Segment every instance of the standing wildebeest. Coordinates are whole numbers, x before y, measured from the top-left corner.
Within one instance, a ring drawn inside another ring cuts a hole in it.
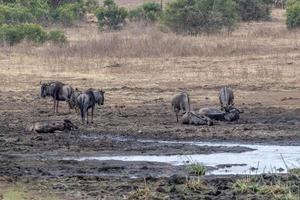
[[[230,108],[234,105],[234,96],[233,92],[231,88],[227,86],[226,86],[222,88],[221,89],[219,93],[219,99],[221,106],[221,110],[226,110],[224,111],[228,112]]]
[[[104,105],[104,94],[105,92],[101,90],[97,90],[90,88],[85,93],[79,94],[79,95],[76,100],[78,106],[80,110],[81,119],[83,124],[85,120],[85,114],[87,118],[87,123],[89,123],[88,120],[88,111],[90,108],[92,109],[91,114],[91,119],[92,117],[91,123],[93,123],[93,118],[94,108],[96,103],[99,105]]]
[[[71,109],[75,109],[76,113],[80,112],[79,111],[79,108],[77,103],[77,99],[80,94],[82,94],[82,91],[81,91],[76,88],[75,89],[70,98],[70,99],[67,100],[68,104],[69,104],[69,108]]]
[[[189,94],[187,92],[183,92],[179,94],[175,96],[174,96],[171,102],[172,108],[175,113],[177,121],[178,124],[178,115],[181,110],[182,110],[185,112],[183,113],[190,112],[190,103]]]
[[[58,107],[59,101],[66,101],[70,98],[72,93],[73,93],[73,88],[70,86],[58,81],[52,81],[54,82],[42,83],[41,84],[41,97],[44,98],[48,96],[50,96],[53,98],[54,102],[54,112],[57,113],[58,113]]]

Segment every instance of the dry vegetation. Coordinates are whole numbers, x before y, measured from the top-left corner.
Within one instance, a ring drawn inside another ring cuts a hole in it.
[[[300,31],[288,31],[284,23],[284,14],[282,10],[273,10],[273,21],[239,24],[238,28],[231,34],[221,33],[217,35],[183,36],[161,32],[157,27],[131,24],[124,31],[109,33],[99,33],[95,25],[83,24],[74,28],[69,28],[65,30],[70,41],[69,45],[61,47],[49,45],[35,46],[24,43],[13,47],[1,47],[0,62],[1,91],[37,91],[39,80],[48,80],[59,79],[81,88],[92,87],[101,87],[107,90],[110,104],[117,104],[120,100],[132,103],[144,101],[155,98],[168,98],[180,89],[197,90],[193,93],[194,99],[203,103],[206,96],[212,96],[212,101],[217,101],[215,93],[219,86],[226,84],[232,85],[237,89],[238,101],[246,103],[262,102],[271,105],[281,104],[295,106],[299,105],[299,93],[295,93],[300,87],[299,51],[300,47]],[[141,90],[132,94],[123,93],[114,94],[113,90],[124,86]],[[293,97],[294,101],[280,102],[284,97]],[[256,95],[255,99],[251,98],[254,90]],[[206,89],[205,94],[202,89]]]

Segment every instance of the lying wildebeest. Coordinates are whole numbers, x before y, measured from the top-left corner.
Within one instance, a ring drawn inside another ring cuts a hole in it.
[[[52,133],[56,131],[64,131],[69,130],[67,131],[73,130],[79,128],[73,124],[70,120],[65,119],[63,122],[37,122],[27,127],[26,126],[25,132],[28,133],[34,133],[32,132],[39,133]]]
[[[210,118],[211,119],[215,120],[219,120],[224,121],[225,119],[225,117],[224,117],[226,113],[225,111],[221,111],[219,108],[211,107],[204,107],[206,108],[202,108],[199,110],[199,114],[202,115],[203,115]]]
[[[172,109],[175,113],[177,121],[178,124],[178,115],[181,110],[185,112],[183,113],[190,112],[190,103],[189,94],[187,92],[183,92],[173,97],[172,102],[171,100]]]
[[[234,107],[231,107],[228,112],[227,111],[224,117],[226,121],[230,121],[230,122],[239,120],[240,116],[241,115],[239,114],[244,112]]]
[[[50,96],[53,98],[54,102],[54,112],[57,113],[58,113],[58,107],[59,101],[66,101],[70,98],[72,93],[73,93],[73,88],[70,86],[58,81],[52,81],[54,82],[42,83],[41,81],[41,97],[44,98],[48,96]]]
[[[187,112],[183,115],[182,120],[182,124],[199,125],[206,125],[210,126],[213,125],[213,124],[210,118],[206,117],[207,116],[201,115],[199,114],[194,111],[189,111],[191,112]]]
[[[87,118],[87,123],[89,123],[88,118],[88,110],[91,109],[91,123],[93,123],[93,118],[94,108],[96,103],[99,105],[104,105],[104,94],[105,92],[101,90],[97,90],[90,88],[85,93],[79,94],[76,100],[76,102],[80,110],[80,113],[83,124],[85,120],[85,114]]]
[[[233,91],[230,87],[226,86],[224,87],[222,87],[219,93],[219,100],[221,105],[221,109],[226,111],[227,112],[229,111],[230,107],[232,107],[234,104],[234,96]]]
[[[228,112],[221,111],[220,109],[212,107],[208,107],[206,108],[202,108],[199,110],[199,114],[211,118],[209,119],[224,121],[235,121],[239,120],[239,114],[244,112],[238,109],[234,107],[230,107],[228,111]]]
[[[69,108],[71,109],[75,109],[76,113],[79,113],[79,108],[77,103],[77,99],[80,94],[82,94],[82,91],[81,91],[76,88],[75,89],[70,98],[70,99],[67,100],[68,104],[69,104]]]

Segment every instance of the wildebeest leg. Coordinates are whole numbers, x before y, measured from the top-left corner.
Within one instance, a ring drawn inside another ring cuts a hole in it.
[[[177,123],[179,122],[178,117],[178,112],[176,112],[175,115],[176,115]]]
[[[57,100],[53,99],[54,105],[53,103],[54,114],[56,110],[56,101]]]
[[[59,101],[57,99],[56,103],[57,101],[56,106],[56,113],[58,113],[58,109]]]
[[[85,115],[84,110],[83,108],[80,108],[80,112],[82,123],[84,124],[85,119]]]
[[[89,114],[89,110],[88,108],[86,113],[87,117],[87,125],[89,123],[88,118]]]
[[[91,114],[91,123],[93,123],[93,117],[94,111],[94,107],[92,107]]]

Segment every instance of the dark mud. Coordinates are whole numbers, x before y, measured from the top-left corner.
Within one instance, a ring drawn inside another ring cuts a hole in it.
[[[32,92],[3,92],[0,98],[0,176],[10,176],[14,181],[41,182],[59,192],[65,193],[76,199],[126,199],[139,188],[145,188],[145,179],[150,191],[159,198],[176,199],[247,199],[251,198],[261,199],[253,194],[240,195],[235,193],[230,186],[236,178],[232,176],[226,177],[213,177],[205,178],[206,189],[200,191],[194,191],[186,187],[189,174],[185,166],[178,167],[160,163],[108,161],[89,161],[83,162],[54,159],[58,155],[62,157],[66,156],[89,155],[120,155],[133,154],[137,155],[208,154],[226,152],[242,152],[252,150],[244,147],[213,147],[209,146],[199,147],[186,144],[163,144],[138,142],[139,139],[190,141],[232,141],[242,143],[262,143],[286,145],[300,145],[300,108],[290,108],[269,107],[258,104],[240,106],[244,111],[239,121],[235,123],[215,122],[213,126],[192,126],[177,124],[174,115],[171,111],[169,103],[166,99],[158,98],[135,105],[105,105],[95,110],[95,124],[81,125],[79,117],[74,112],[69,114],[65,103],[60,103],[60,112],[57,116],[52,110],[52,102],[48,100],[35,99],[36,93]],[[78,130],[45,134],[25,134],[25,127],[36,121],[60,121],[64,119],[68,119],[79,126]],[[285,181],[295,183],[294,179]],[[264,195],[262,199],[271,199]]]

